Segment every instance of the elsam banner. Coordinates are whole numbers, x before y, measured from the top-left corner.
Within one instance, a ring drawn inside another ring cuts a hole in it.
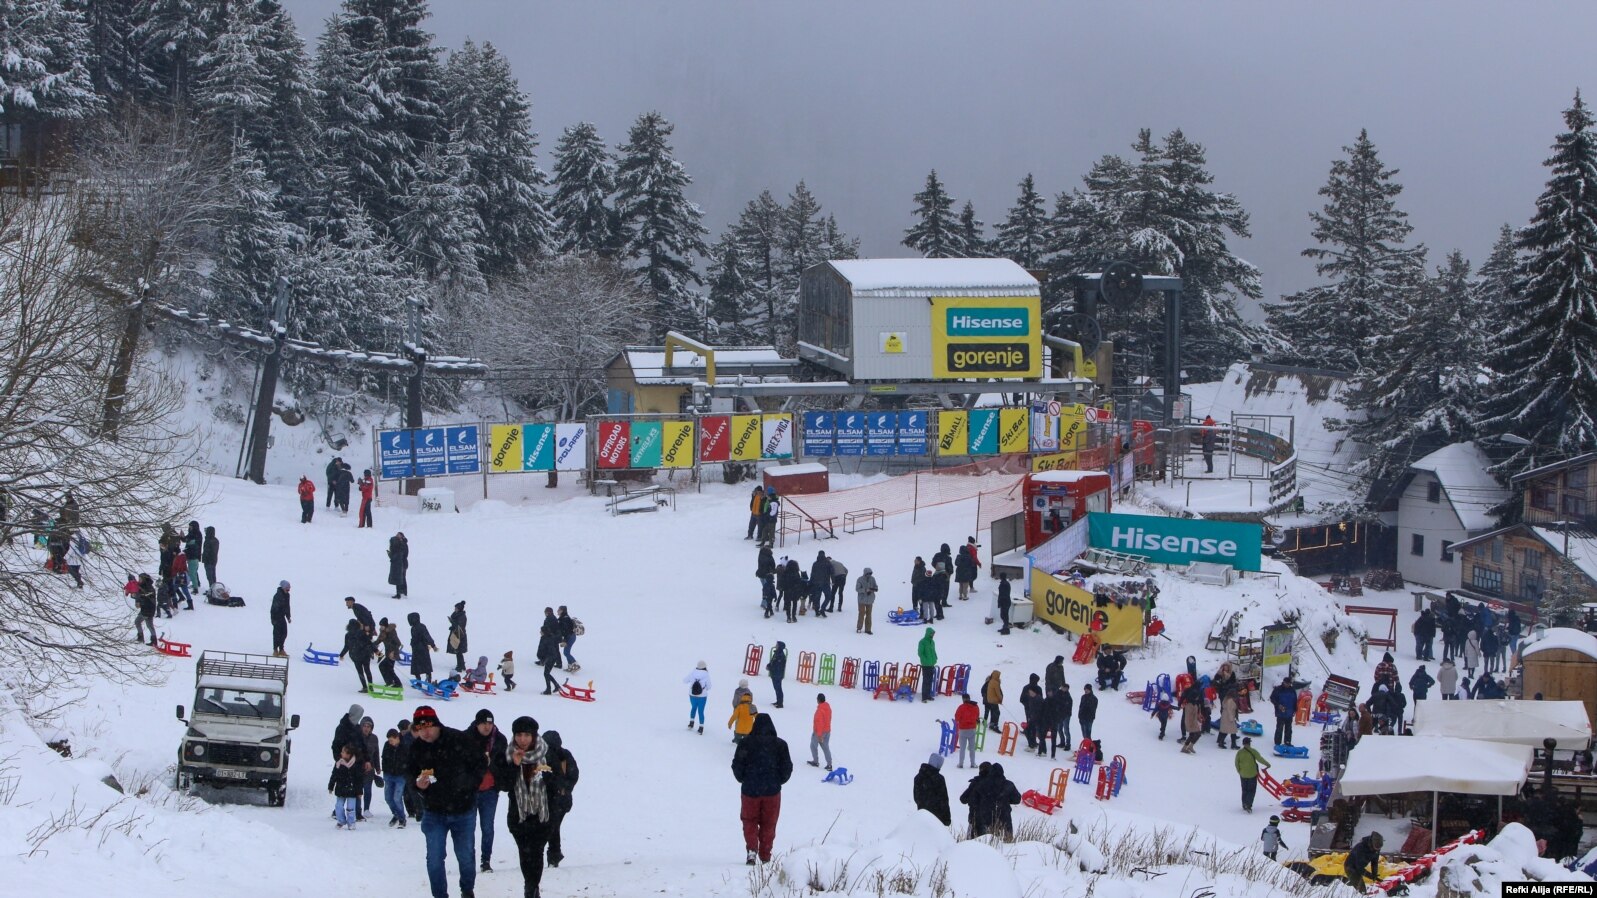
[[[969,446],[967,441],[968,425],[968,414],[964,411],[945,411],[938,412],[937,421],[938,436],[937,443],[937,455],[942,456],[967,454]]]
[[[898,413],[896,454],[906,456],[917,456],[927,454],[928,422],[928,413],[924,411],[903,411]]]
[[[873,412],[868,415],[865,453],[870,456],[885,456],[893,454],[897,437],[897,416],[891,412]]]
[[[1196,561],[1224,564],[1240,570],[1260,570],[1262,533],[1262,525],[1141,515],[1093,512],[1089,514],[1091,547],[1147,557],[1154,563],[1184,565]]]
[[[700,417],[699,422],[700,427],[699,444],[699,459],[701,463],[724,462],[730,460],[731,436],[731,417],[722,415]]]
[[[981,409],[969,412],[969,455],[992,455],[998,452],[998,409]]]
[[[402,479],[412,476],[412,456],[411,449],[413,432],[408,430],[386,430],[378,433],[380,479]]]
[[[734,461],[759,461],[761,451],[761,415],[732,415],[732,437],[730,459]]]
[[[443,427],[436,427],[414,430],[413,435],[416,465],[415,475],[420,477],[441,476],[447,472],[447,439]]]
[[[832,412],[820,411],[803,412],[802,452],[807,456],[832,456],[833,446],[835,435],[834,416]]]
[[[523,442],[522,426],[518,424],[492,424],[489,429],[489,473],[522,472],[523,456],[522,448]]]
[[[599,421],[597,428],[597,467],[604,469],[624,469],[630,467],[630,430],[628,421]]]
[[[690,420],[673,420],[662,423],[662,446],[660,467],[667,469],[690,468],[694,461],[694,422]]]
[[[761,459],[787,459],[793,457],[793,417],[791,413],[762,415]]]
[[[836,434],[837,456],[859,456],[865,453],[867,413],[859,411],[838,412],[836,416],[837,428]]]
[[[1004,408],[999,411],[999,421],[998,452],[1004,454],[1028,452],[1029,436],[1029,414],[1027,409],[1018,408]]]
[[[572,423],[559,423],[555,425],[556,445],[555,469],[565,471],[584,470],[586,466],[587,438],[587,424],[579,422]]]
[[[1143,608],[1129,604],[1118,608],[1112,603],[1098,607],[1092,594],[1044,572],[1041,568],[1033,567],[1031,573],[1031,597],[1037,617],[1078,634],[1094,634],[1102,644],[1121,646],[1141,645],[1143,640]]]
[[[551,423],[531,423],[523,425],[523,448],[522,471],[548,471],[554,469],[555,449],[555,425]]]
[[[447,469],[449,474],[475,474],[480,472],[480,457],[479,426],[474,424],[446,427],[447,447]]]
[[[662,430],[660,421],[656,420],[642,421],[632,421],[631,436],[631,466],[635,468],[660,468]]]

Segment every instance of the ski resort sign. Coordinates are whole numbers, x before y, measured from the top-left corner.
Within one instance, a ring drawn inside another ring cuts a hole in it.
[[[1146,557],[1155,563],[1179,565],[1201,562],[1224,564],[1239,570],[1258,571],[1261,563],[1262,529],[1260,525],[1205,520],[1094,512],[1089,515],[1089,542],[1092,547]]]
[[[376,432],[378,478],[384,480],[437,476],[449,474],[475,474],[481,470],[479,424],[412,429],[383,429]]]

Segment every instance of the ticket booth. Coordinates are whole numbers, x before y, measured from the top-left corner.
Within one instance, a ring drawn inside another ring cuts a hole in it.
[[[1086,471],[1045,471],[1026,474],[1023,484],[1026,548],[1030,551],[1090,512],[1109,512],[1112,486],[1109,473]]]

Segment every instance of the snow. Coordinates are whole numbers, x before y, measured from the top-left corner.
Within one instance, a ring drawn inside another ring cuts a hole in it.
[[[640,384],[653,385],[677,385],[690,384],[699,379],[693,372],[703,372],[706,368],[706,358],[690,349],[674,349],[671,359],[671,374],[666,373],[664,349],[627,347],[623,354],[635,380]],[[741,374],[747,377],[751,374],[761,381],[784,381],[788,379],[786,372],[795,362],[791,359],[783,358],[775,348],[767,346],[735,347],[715,350],[715,357],[718,379]],[[763,367],[777,368],[780,373],[760,376],[759,371]],[[679,369],[688,373],[676,373]]]
[[[913,290],[936,294],[940,291],[1017,291],[1013,295],[1037,295],[1041,285],[1023,267],[1008,259],[978,258],[879,258],[875,259],[833,260],[828,263],[849,282],[856,296],[865,291],[888,290]]]
[[[1557,627],[1546,629],[1540,636],[1532,635],[1521,644],[1519,652],[1522,658],[1541,652],[1551,650],[1572,650],[1597,660],[1597,637],[1576,628]]]
[[[1032,473],[1028,476],[1033,482],[1046,483],[1060,483],[1069,484],[1092,478],[1107,476],[1100,472],[1090,471],[1073,471],[1056,470]]]
[[[813,475],[827,472],[829,469],[825,464],[813,462],[788,465],[773,465],[761,469],[762,473],[768,476],[777,478],[791,476]]]
[[[1589,577],[1597,581],[1597,537],[1593,537],[1590,533],[1571,524],[1567,535],[1561,524],[1559,528],[1539,527],[1533,526],[1532,530],[1553,549],[1563,554]]]
[[[1592,729],[1584,703],[1580,701],[1523,701],[1493,700],[1465,702],[1427,700],[1415,703],[1412,730],[1418,736],[1443,736],[1512,743],[1541,747],[1543,738],[1555,738],[1562,746],[1583,745],[1591,740]]]
[[[1372,735],[1363,737],[1350,753],[1345,771],[1337,786],[1343,796],[1382,795],[1405,792],[1436,791],[1483,795],[1515,795],[1524,782],[1532,760],[1533,750],[1531,746],[1434,736],[1391,736]],[[1448,758],[1446,767],[1439,766],[1435,759]]]
[[[1437,477],[1466,531],[1473,533],[1495,528],[1496,521],[1489,510],[1506,499],[1510,491],[1500,486],[1487,470],[1492,463],[1474,442],[1462,442],[1448,445],[1412,463],[1411,468],[1432,473]]]

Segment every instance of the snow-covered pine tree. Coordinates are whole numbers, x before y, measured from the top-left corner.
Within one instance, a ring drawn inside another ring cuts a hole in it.
[[[822,249],[820,257],[823,260],[845,260],[858,258],[859,238],[850,236],[841,231],[833,214],[828,214],[823,223]]]
[[[1545,163],[1551,174],[1530,224],[1517,234],[1519,257],[1511,293],[1503,307],[1506,329],[1496,337],[1490,361],[1499,376],[1493,383],[1477,426],[1484,435],[1514,434],[1532,445],[1518,446],[1492,470],[1502,480],[1549,458],[1589,451],[1597,444],[1597,139],[1591,114],[1578,92],[1571,107],[1563,113],[1567,130],[1555,139],[1552,156]]]
[[[221,28],[226,2],[222,0],[137,0],[132,20],[134,39],[138,46],[143,66],[151,75],[150,92],[139,99],[169,110],[185,109],[192,103],[200,71],[199,59],[209,48],[217,31]]]
[[[620,252],[621,246],[615,211],[608,203],[615,190],[614,160],[593,123],[583,122],[566,128],[557,142],[554,153],[554,193],[550,206],[560,251],[564,253],[587,253],[611,258]]]
[[[1010,209],[1004,222],[998,226],[991,250],[998,255],[1010,259],[1030,271],[1041,268],[1048,238],[1048,217],[1044,199],[1036,190],[1032,174],[1028,173],[1019,183],[1020,192],[1014,205]]]
[[[707,253],[701,209],[686,198],[685,190],[692,181],[674,155],[669,139],[675,127],[658,112],[651,112],[640,115],[630,130],[627,142],[620,148],[616,179],[616,207],[624,236],[627,257],[643,263],[637,271],[640,285],[650,292],[656,303],[652,332],[656,339],[675,326],[696,329],[703,323],[693,311],[695,299],[691,286],[703,283],[694,266],[694,259]]]
[[[964,255],[968,257],[985,257],[991,251],[984,235],[985,222],[977,219],[972,202],[966,201],[959,216],[958,227]]]
[[[392,224],[391,233],[409,268],[427,279],[438,292],[453,296],[483,292],[487,286],[476,261],[484,255],[482,227],[465,184],[471,182],[471,174],[460,141],[430,148],[422,157],[418,174],[400,205],[402,211]]]
[[[768,189],[746,205],[733,228],[740,250],[740,254],[752,283],[752,309],[744,324],[769,345],[778,345],[783,331],[791,329],[787,322],[781,279],[781,235],[786,212]]]
[[[708,273],[709,286],[708,301],[709,305],[710,331],[715,340],[722,344],[737,344],[745,341],[745,329],[743,323],[750,315],[755,300],[751,282],[740,256],[740,245],[734,230],[728,229],[710,249]]]
[[[928,258],[947,258],[965,256],[965,248],[959,224],[952,212],[954,202],[933,168],[928,175],[923,189],[914,196],[916,207],[912,213],[916,223],[906,230],[902,245],[918,251]]]
[[[445,96],[452,137],[466,163],[465,186],[482,228],[478,266],[485,278],[507,275],[550,249],[552,224],[545,205],[546,176],[535,164],[536,136],[530,127],[530,102],[514,78],[508,62],[490,42],[477,46],[469,41],[449,58],[445,71]]]
[[[332,348],[398,350],[404,340],[408,323],[408,300],[426,295],[428,287],[395,258],[394,248],[381,239],[365,214],[356,208],[342,223],[343,239],[324,236],[290,258],[285,270],[291,286],[289,336],[310,340]],[[299,376],[313,379],[321,375],[305,370]]]
[[[1479,268],[1472,305],[1478,318],[1474,325],[1486,337],[1482,346],[1488,353],[1486,361],[1490,362],[1489,351],[1506,328],[1505,310],[1513,293],[1513,286],[1518,259],[1515,230],[1506,223],[1500,227],[1499,235],[1486,260]]]
[[[103,108],[103,100],[95,93],[87,64],[92,52],[88,31],[81,11],[64,6],[60,0],[15,0],[0,6],[0,109],[9,121],[74,120],[86,118]]]
[[[218,243],[215,265],[208,279],[211,293],[210,313],[247,326],[258,327],[266,322],[274,295],[275,280],[286,267],[290,247],[300,244],[303,235],[285,221],[277,203],[277,190],[250,148],[240,140],[234,145],[225,181],[220,218],[216,228]]]
[[[1397,487],[1410,463],[1448,444],[1472,438],[1471,418],[1484,368],[1469,262],[1455,250],[1433,276],[1421,284],[1390,332],[1371,336],[1364,354],[1367,360],[1346,396],[1346,406],[1356,415],[1333,425],[1366,447],[1368,453],[1350,471],[1362,479],[1369,508],[1379,510],[1394,498]]]
[[[1423,277],[1423,248],[1403,245],[1412,229],[1396,202],[1403,188],[1395,179],[1398,170],[1385,167],[1366,131],[1362,129],[1354,145],[1343,148],[1347,157],[1333,161],[1327,182],[1318,192],[1328,200],[1320,212],[1311,213],[1317,245],[1304,250],[1303,255],[1316,260],[1316,272],[1331,282],[1284,297],[1280,303],[1265,305],[1269,322],[1292,347],[1284,359],[1295,364],[1354,371],[1363,364],[1367,337],[1389,332]]]
[[[136,7],[125,0],[65,0],[64,6],[80,13],[86,25],[89,42],[88,56],[85,61],[94,89],[107,104],[116,104],[131,98],[149,96],[156,90],[153,76],[145,66],[139,42],[135,36]]]
[[[308,219],[316,177],[320,141],[311,63],[304,44],[293,21],[278,0],[253,0],[257,60],[270,85],[269,102],[261,123],[253,130],[251,141],[269,179],[279,188],[279,204],[291,222],[303,227]]]
[[[791,193],[781,218],[780,231],[780,270],[779,281],[785,307],[778,314],[786,318],[796,297],[802,272],[810,266],[824,260],[824,220],[821,216],[821,206],[804,182],[800,181]]]
[[[258,47],[262,39],[252,3],[238,3],[232,6],[213,44],[197,61],[200,71],[194,104],[206,125],[229,147],[251,151],[261,148],[260,130],[266,123],[266,113],[272,102],[272,86],[268,75],[261,66]]]

